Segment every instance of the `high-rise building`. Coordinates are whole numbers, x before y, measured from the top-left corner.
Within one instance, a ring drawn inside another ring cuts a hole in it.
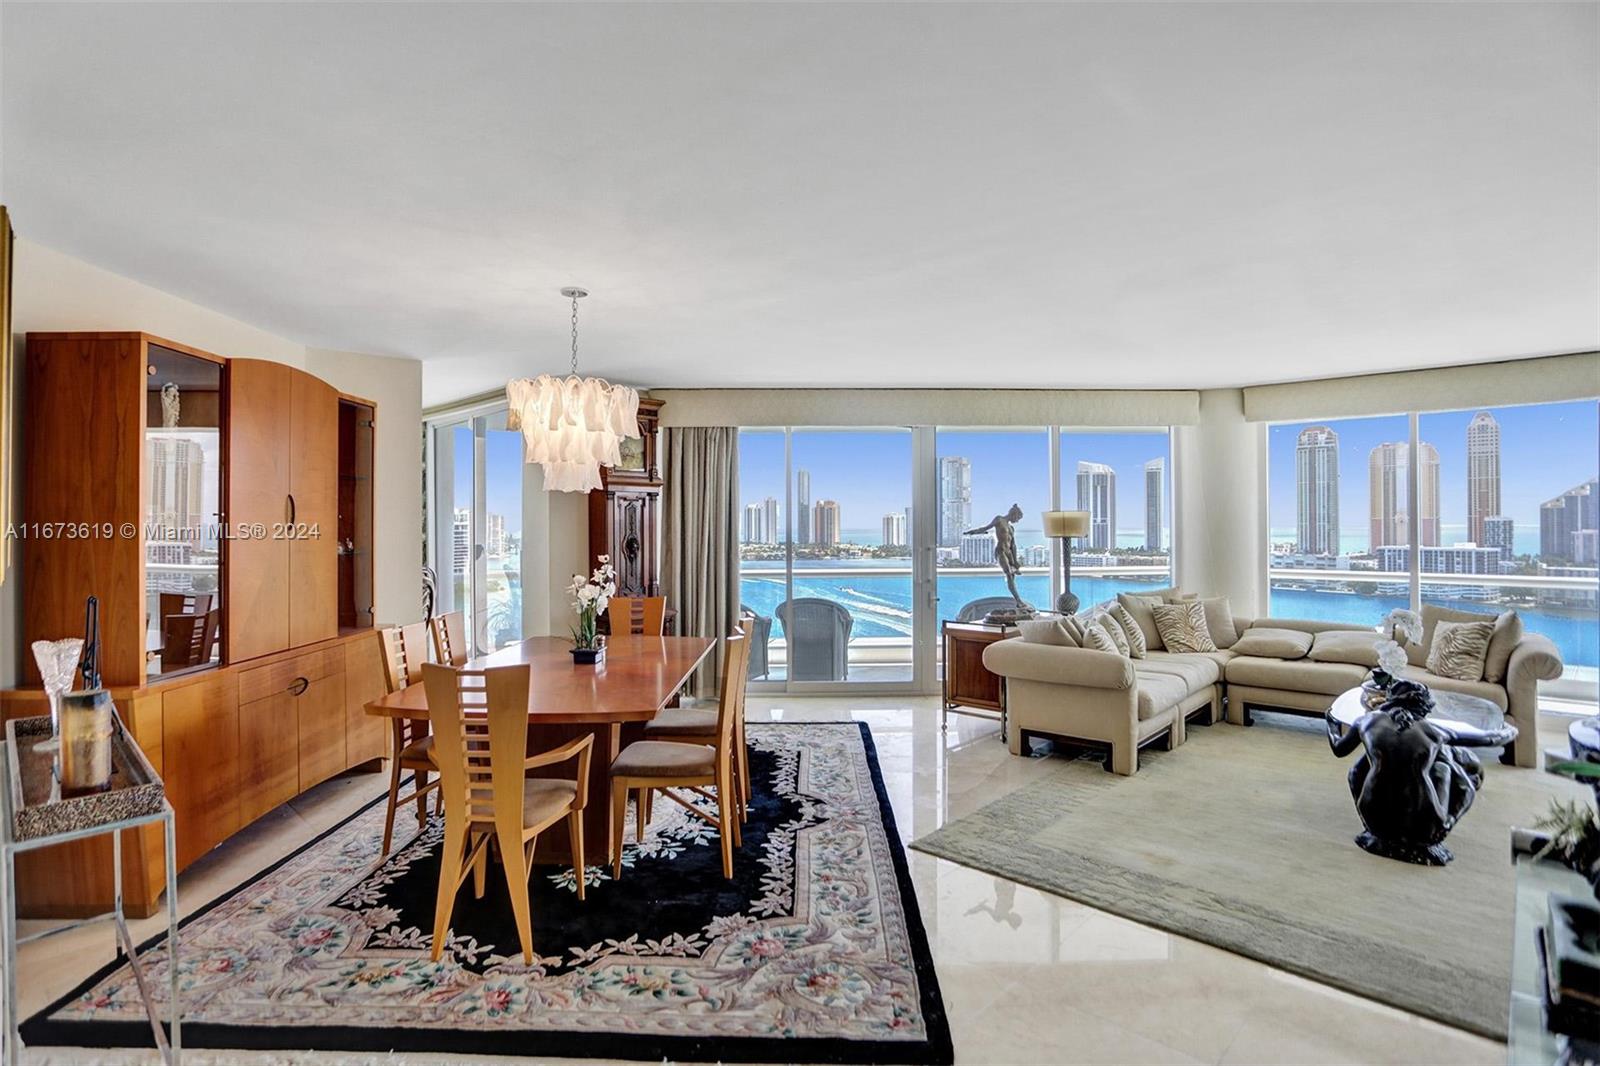
[[[1420,572],[1438,574],[1499,574],[1501,558],[1498,548],[1467,543],[1448,546],[1424,546],[1421,551],[1421,563]],[[1409,571],[1410,545],[1378,547],[1374,551],[1379,570],[1395,572]]]
[[[1600,484],[1594,479],[1572,488],[1540,506],[1540,555],[1552,559],[1567,559],[1576,562],[1582,547],[1579,541],[1582,532],[1600,529]]]
[[[485,515],[486,525],[486,550],[488,555],[496,557],[503,557],[507,555],[507,538],[505,520],[505,516],[494,513],[489,513]]]
[[[471,511],[466,508],[455,508],[453,512],[452,547],[452,555],[453,573],[458,577],[465,576],[471,563]]]
[[[1076,491],[1077,509],[1089,512],[1089,532],[1084,545],[1086,550],[1109,551],[1115,549],[1116,523],[1116,506],[1115,471],[1108,465],[1086,461],[1078,461],[1076,469]]]
[[[1409,544],[1412,531],[1409,510],[1409,446],[1404,443],[1383,443],[1373,449],[1369,457],[1369,547]],[[1437,449],[1427,442],[1420,442],[1418,480],[1419,543],[1426,546],[1438,545],[1440,537],[1439,502],[1440,473]]]
[[[1338,436],[1331,428],[1321,425],[1307,427],[1299,433],[1296,449],[1297,547],[1298,552],[1313,555],[1339,555],[1339,487]]]
[[[1049,546],[1045,544],[1033,544],[1025,547],[1021,550],[1021,559],[1024,566],[1031,567],[1047,567],[1050,561]]]
[[[741,530],[741,542],[748,544],[759,544],[765,542],[763,526],[763,513],[761,505],[756,503],[749,503],[744,506]]]
[[[959,540],[959,559],[962,564],[974,566],[989,565],[994,563],[995,540],[989,532],[974,534],[962,534]]]
[[[161,529],[159,534],[152,532],[149,539],[171,544],[183,544],[197,548],[202,538],[204,505],[203,496],[204,450],[198,441],[190,439],[158,436],[149,440],[149,502],[146,517],[148,523]]]
[[[782,531],[780,506],[778,501],[775,497],[769,496],[763,500],[762,509],[763,528],[761,542],[767,544],[776,544],[781,542],[783,538]]]
[[[1159,552],[1163,546],[1164,519],[1167,510],[1165,498],[1166,488],[1165,461],[1162,457],[1146,461],[1144,467],[1145,489],[1145,549]]]
[[[796,473],[796,504],[794,517],[796,542],[800,544],[811,543],[813,528],[813,514],[810,499],[811,491],[809,470],[799,469]]]
[[[1496,515],[1486,517],[1483,522],[1484,536],[1482,546],[1499,549],[1503,561],[1512,559],[1514,555],[1514,523],[1512,517]]]
[[[903,512],[892,512],[884,515],[882,519],[882,545],[887,546],[904,546],[908,543],[907,538],[907,515]]]
[[[834,545],[839,543],[841,523],[839,503],[832,500],[820,500],[813,509],[814,517],[814,527],[812,537],[812,543],[820,545]]]
[[[1483,519],[1502,514],[1500,455],[1500,428],[1495,418],[1488,411],[1479,411],[1472,417],[1467,429],[1467,506],[1468,522],[1467,539],[1474,543],[1484,543]]]
[[[957,456],[946,456],[939,459],[939,545],[954,546],[960,544],[962,533],[972,525],[971,499],[972,485],[970,460]]]

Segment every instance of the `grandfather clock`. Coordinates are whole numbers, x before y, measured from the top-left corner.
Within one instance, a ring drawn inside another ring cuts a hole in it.
[[[589,493],[589,549],[592,566],[599,555],[609,555],[617,574],[617,595],[627,597],[660,596],[660,541],[662,481],[658,454],[658,423],[663,401],[641,397],[638,415],[639,437],[622,442],[622,462],[614,468],[601,468],[603,487]]]

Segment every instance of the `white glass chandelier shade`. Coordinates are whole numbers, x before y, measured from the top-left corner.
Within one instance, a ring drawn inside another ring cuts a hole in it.
[[[600,467],[619,465],[621,440],[638,435],[638,392],[630,387],[612,384],[602,379],[541,375],[535,379],[516,379],[507,384],[508,416],[507,428],[523,433],[525,462],[542,465],[546,491],[583,492],[602,488]]]

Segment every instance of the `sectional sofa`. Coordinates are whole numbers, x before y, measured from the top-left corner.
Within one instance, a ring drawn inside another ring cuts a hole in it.
[[[1251,708],[1321,715],[1341,692],[1360,684],[1377,663],[1376,645],[1382,638],[1374,628],[1296,619],[1233,619],[1237,638],[1215,652],[1180,653],[1148,649],[1142,659],[1084,648],[1014,639],[992,643],[982,655],[986,668],[1005,679],[1008,747],[1013,754],[1024,754],[1028,736],[1055,737],[1109,750],[1107,769],[1128,776],[1137,770],[1139,749],[1159,743],[1172,750],[1184,742],[1190,721],[1215,722],[1222,713],[1234,724],[1249,724]],[[1537,682],[1559,678],[1563,665],[1558,650],[1548,638],[1516,629],[1490,657],[1487,676],[1496,680],[1465,681],[1439,676],[1426,670],[1427,646],[1438,620],[1495,619],[1424,607],[1424,639],[1408,646],[1407,676],[1437,689],[1481,696],[1501,707],[1523,735],[1502,761],[1536,766]]]

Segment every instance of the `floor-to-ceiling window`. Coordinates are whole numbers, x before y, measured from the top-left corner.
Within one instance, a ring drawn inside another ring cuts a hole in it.
[[[1593,400],[1286,424],[1269,426],[1269,581],[1272,615],[1374,624],[1393,608],[1431,604],[1486,613],[1515,608],[1528,628],[1549,637],[1560,648],[1567,670],[1553,691],[1592,699],[1600,672],[1600,581],[1596,545],[1600,520],[1600,409]]]
[[[1073,544],[1072,589],[1084,607],[1109,600],[1119,593],[1173,584],[1173,484],[1170,433],[1167,429],[1068,429],[1059,431],[1059,509],[1088,512],[1089,534]]]

